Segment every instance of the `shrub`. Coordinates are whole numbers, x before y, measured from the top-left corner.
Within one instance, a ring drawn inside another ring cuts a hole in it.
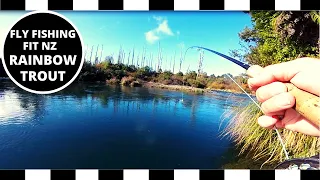
[[[130,83],[130,86],[133,87],[139,87],[143,85],[138,81],[134,81]]]
[[[135,77],[141,79],[145,80],[149,78],[148,77],[152,76],[153,74],[153,72],[150,67],[146,66],[147,67],[139,68],[136,72]]]
[[[134,65],[130,65],[129,67],[128,65],[127,71],[129,72],[133,72],[137,71],[137,69]]]
[[[182,77],[184,74],[181,72],[179,72],[175,75],[180,76]]]
[[[185,78],[187,79],[191,79],[195,80],[197,76],[197,73],[195,71],[191,71],[187,73],[186,72]]]
[[[199,88],[203,88],[206,86],[199,81],[200,80],[189,79],[187,80],[189,84],[193,87]]]
[[[203,88],[206,87],[206,86],[208,82],[206,78],[203,77],[199,77],[195,79],[198,81],[199,81],[202,86],[203,84]]]
[[[108,69],[109,65],[109,62],[105,61],[102,62],[96,65],[97,68],[103,70],[104,70]]]
[[[171,76],[172,83],[170,84],[177,85],[183,85],[183,77],[181,76],[180,76],[175,75]]]
[[[172,84],[172,80],[168,79],[170,80],[165,80],[161,82],[161,83],[165,85],[169,85]]]
[[[165,81],[166,80],[171,80],[172,75],[174,75],[169,71],[164,71],[164,72],[159,74],[158,77],[158,81],[161,82]]]
[[[112,79],[106,81],[107,83],[112,84],[119,84],[120,82],[120,80],[116,78],[112,78]]]
[[[130,85],[134,80],[135,82],[135,78],[130,76],[128,77],[126,76],[122,78],[121,81],[121,85],[127,86]]]
[[[83,73],[82,73],[78,76],[78,80],[81,81],[91,81],[95,78],[95,74],[87,71]]]
[[[123,78],[126,74],[127,73],[123,70],[115,70],[113,73],[113,77],[114,77],[118,79],[122,79],[122,76]]]

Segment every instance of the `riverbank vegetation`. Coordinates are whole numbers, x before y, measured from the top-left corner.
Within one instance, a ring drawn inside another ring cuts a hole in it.
[[[110,84],[118,84],[126,86],[142,86],[158,88],[163,88],[173,90],[177,90],[202,93],[206,90],[221,90],[235,92],[241,92],[241,89],[229,78],[232,77],[243,89],[248,90],[248,87],[246,82],[247,78],[244,74],[234,77],[230,74],[226,74],[218,76],[212,75],[208,76],[205,72],[199,73],[191,70],[184,74],[182,72],[174,73],[169,70],[162,71],[161,68],[157,71],[148,66],[142,66],[142,67],[130,64],[126,64],[122,63],[123,60],[119,59],[115,62],[112,56],[107,56],[104,61],[93,63],[86,61],[78,77],[78,81],[87,81],[91,82],[95,81],[106,82]]]
[[[289,61],[301,57],[314,57],[319,58],[319,28],[320,16],[318,12],[286,12],[264,11],[251,11],[249,13],[252,19],[253,28],[245,28],[239,34],[243,48],[239,50],[232,50],[233,56],[246,61],[250,64],[256,64],[264,67],[268,65]],[[247,155],[250,159],[257,160],[266,160],[263,165],[267,166],[274,165],[286,159],[275,131],[270,130],[260,127],[257,122],[257,118],[262,115],[261,110],[254,104],[252,103],[244,107],[237,107],[231,111],[226,112],[225,116],[231,118],[227,127],[223,133],[224,136],[229,136],[237,145],[240,150],[240,155]],[[290,158],[301,158],[313,156],[320,152],[320,141],[318,137],[313,137],[298,133],[286,130],[279,130],[286,146],[286,150],[288,151]]]

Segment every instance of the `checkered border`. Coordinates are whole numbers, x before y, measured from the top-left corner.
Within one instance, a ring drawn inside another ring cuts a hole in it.
[[[0,10],[73,10],[77,11],[102,10],[114,10],[137,11],[166,10],[182,11],[223,10],[248,11],[253,10],[272,10],[283,11],[316,10],[320,10],[320,3],[316,0],[240,0],[213,0],[215,1],[207,0],[112,0],[62,0],[64,1],[56,0],[0,0]]]

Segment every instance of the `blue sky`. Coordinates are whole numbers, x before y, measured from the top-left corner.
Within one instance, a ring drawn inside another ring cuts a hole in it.
[[[175,72],[179,67],[179,61],[181,48],[185,52],[186,48],[195,45],[207,47],[228,55],[230,49],[240,49],[238,33],[246,26],[251,27],[251,20],[249,15],[242,12],[168,12],[164,11],[158,12],[112,12],[108,11],[96,12],[67,12],[59,12],[73,22],[80,32],[84,41],[84,49],[91,49],[94,44],[93,56],[99,44],[99,50],[98,55],[100,56],[102,44],[103,46],[102,57],[112,54],[116,57],[121,45],[126,53],[126,60],[129,52],[135,46],[135,55],[142,53],[144,47],[148,58],[153,53],[154,62],[157,62],[158,48],[158,42],[160,41],[163,54],[163,69],[169,69],[170,61],[176,51],[176,61]],[[214,74],[219,75],[225,73],[237,74],[245,72],[244,70],[230,62],[225,60],[216,55],[205,52],[203,62],[204,66],[203,71],[209,74]],[[24,12],[0,12],[0,35],[2,40],[10,27]],[[184,73],[187,69],[196,71],[199,57],[199,53],[195,50],[189,50],[182,65],[182,70]],[[167,67],[165,64],[167,58]]]

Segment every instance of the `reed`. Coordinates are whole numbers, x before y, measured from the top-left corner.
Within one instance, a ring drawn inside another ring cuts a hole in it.
[[[224,120],[229,119],[229,121],[226,126],[221,135],[229,138],[233,141],[240,150],[239,155],[247,154],[251,154],[253,160],[268,159],[264,164],[273,164],[281,162],[285,160],[285,156],[282,147],[275,131],[263,128],[257,123],[257,119],[263,114],[258,107],[253,103],[251,103],[245,106],[236,106],[230,110],[225,112],[223,116]],[[320,141],[318,137],[309,136],[301,133],[291,131],[284,129],[278,129],[282,137],[285,144],[286,148],[290,158],[301,158],[313,156],[320,152]]]

